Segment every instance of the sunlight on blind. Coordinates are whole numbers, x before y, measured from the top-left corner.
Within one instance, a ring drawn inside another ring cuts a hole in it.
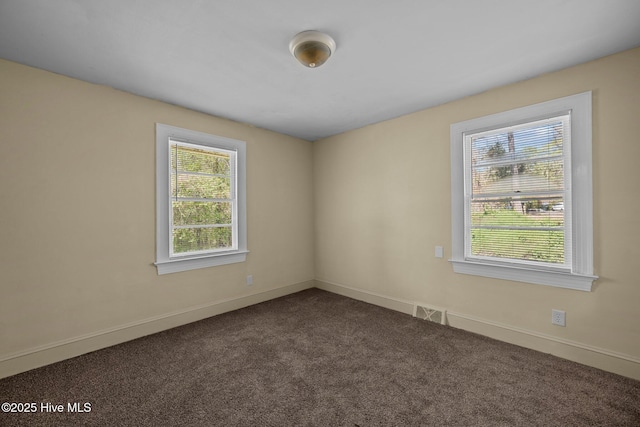
[[[558,264],[564,264],[567,256],[565,237],[565,202],[564,145],[569,137],[569,116],[565,115],[526,124],[477,133],[466,137],[471,160],[470,169],[471,176],[470,195],[468,199],[467,212],[471,238],[467,245],[467,252],[471,257],[496,258],[506,261],[519,261]]]

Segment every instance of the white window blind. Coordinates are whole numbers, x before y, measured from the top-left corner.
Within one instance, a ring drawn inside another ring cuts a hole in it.
[[[171,256],[178,256],[232,250],[237,249],[237,221],[236,178],[236,153],[233,151],[192,144],[169,138],[171,170],[170,183],[171,207],[170,211],[171,247]]]
[[[565,169],[570,159],[570,113],[534,121],[518,125],[465,135],[465,237],[465,258],[472,259],[563,267],[571,267],[571,227],[570,174],[565,174]]]

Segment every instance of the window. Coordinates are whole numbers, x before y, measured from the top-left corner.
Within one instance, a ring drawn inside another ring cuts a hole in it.
[[[458,123],[451,125],[452,203],[452,261],[454,272],[590,291],[594,280],[593,269],[592,196],[591,171],[591,91],[580,94]]]
[[[163,274],[245,261],[247,251],[246,242],[245,175],[245,142],[165,125],[156,124],[156,184],[157,200],[156,223],[157,234],[156,263],[158,274]]]

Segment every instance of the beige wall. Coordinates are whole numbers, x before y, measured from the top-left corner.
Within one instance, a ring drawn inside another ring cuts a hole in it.
[[[154,319],[256,294],[273,297],[279,287],[304,283],[311,287],[314,273],[313,244],[312,143],[118,91],[5,61],[0,61],[0,306],[0,362],[11,362],[13,356],[26,354]],[[155,126],[157,122],[247,141],[248,258],[244,263],[158,276],[153,263],[155,259]],[[246,275],[253,274],[254,286],[246,286]],[[262,298],[244,298],[245,302],[255,302]]]
[[[377,295],[410,303],[416,301],[443,307],[466,317],[450,316],[451,324],[640,378],[640,275],[635,264],[640,258],[640,142],[640,49],[635,49],[578,66],[493,90],[460,100],[326,139],[314,144],[314,168],[316,227],[316,279],[330,289],[353,295]],[[589,90],[593,91],[593,150],[595,273],[600,276],[591,293],[456,274],[447,260],[451,252],[450,145],[450,124],[457,122]],[[567,311],[567,326],[563,328],[551,325],[551,308]],[[445,259],[434,258],[435,245],[445,246]]]
[[[640,147],[640,48],[312,143],[58,75],[0,60],[0,377],[314,285],[407,312],[415,301],[448,308],[450,324],[640,379],[640,280],[632,264],[640,257],[640,199],[638,195]],[[596,283],[592,293],[454,274],[448,260],[451,242],[449,128],[451,123],[589,90],[593,90],[594,154],[594,221]],[[244,263],[158,276],[155,269],[155,122],[248,141],[248,260]],[[550,324],[551,308],[567,310],[567,328],[558,328]],[[445,246],[445,259],[434,258],[435,245]],[[246,275],[254,275],[254,286],[246,287]]]

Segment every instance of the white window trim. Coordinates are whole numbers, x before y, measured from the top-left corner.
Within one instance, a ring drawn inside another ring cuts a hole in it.
[[[247,247],[246,218],[246,142],[162,124],[156,122],[156,260],[155,264],[159,275],[240,262],[246,261]],[[170,146],[169,142],[170,138],[194,144],[232,151],[236,151],[237,231],[237,249],[230,251],[220,251],[203,254],[183,256],[170,256],[171,239],[170,220]]]
[[[591,105],[592,93],[589,91],[578,94],[508,111],[452,124],[451,129],[451,176],[452,218],[452,263],[454,272],[586,291],[590,291],[593,283],[598,277],[593,275],[592,155],[592,109]],[[494,128],[510,126],[571,111],[571,145],[570,150],[571,185],[570,189],[571,209],[572,254],[571,269],[563,268],[553,269],[478,260],[465,259],[465,224],[464,193],[465,179],[464,156],[464,135]]]

